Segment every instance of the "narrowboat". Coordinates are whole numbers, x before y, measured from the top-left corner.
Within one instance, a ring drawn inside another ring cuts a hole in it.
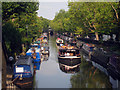
[[[63,44],[63,40],[59,38],[57,38],[56,41],[57,46],[60,46],[60,44]]]
[[[107,70],[110,75],[115,79],[116,79],[120,80],[120,56],[116,54],[115,54],[111,55],[111,56],[107,65],[108,65]]]
[[[91,60],[99,64],[105,68],[107,69],[107,65],[109,61],[109,56],[110,58],[111,54],[104,51],[98,48],[97,48],[92,52],[91,56]]]
[[[42,54],[46,55],[47,54],[48,56],[49,52],[49,45],[44,43],[41,44],[41,49],[40,49]]]
[[[84,44],[82,45],[82,49],[83,49],[85,53],[89,55],[90,52],[93,52],[94,48],[94,45],[88,44]]]
[[[49,47],[48,46],[44,46],[42,50],[42,54],[45,55],[49,55]]]
[[[42,37],[41,35],[42,38],[41,39],[42,43],[46,43],[47,45],[48,41],[47,33],[43,33]]]
[[[77,45],[76,40],[73,40],[72,42],[72,40],[68,43],[72,46],[76,46]]]
[[[40,40],[38,40],[33,43],[36,44],[40,45]]]
[[[43,43],[48,44],[48,40],[47,39],[43,39],[42,42]]]
[[[33,58],[34,68],[34,69],[39,70],[40,66],[41,60],[40,48],[35,48],[35,50],[36,56],[34,60]],[[34,48],[30,48],[26,53],[27,56],[31,56],[31,58],[33,53],[34,53],[32,49]]]
[[[47,61],[49,57],[49,55],[41,55],[41,63],[43,61]]]
[[[40,45],[38,44],[32,44],[31,43],[30,48],[40,48]]]
[[[70,47],[66,46],[67,47],[63,46],[59,48],[58,57],[59,62],[63,64],[65,64],[71,66],[78,64],[81,62],[81,58],[79,49],[75,47],[71,46]],[[65,48],[62,48],[63,47]]]
[[[47,36],[47,33],[43,33],[43,36]]]
[[[17,79],[12,83],[15,84],[17,87],[22,88],[32,88],[33,84],[33,80],[35,72],[33,67],[32,58],[29,56],[21,56],[16,62],[14,65],[13,78],[13,79]]]
[[[47,39],[46,40],[48,39],[46,34],[45,36],[44,34],[43,39]]]

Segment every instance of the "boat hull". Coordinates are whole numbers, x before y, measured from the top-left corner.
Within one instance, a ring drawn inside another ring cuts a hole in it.
[[[91,56],[91,60],[99,64],[105,68],[107,68],[107,64],[109,61],[109,59],[107,58],[99,59],[99,58],[92,55]],[[102,57],[102,56],[101,55],[101,57]]]
[[[19,78],[14,82],[12,83],[15,84],[17,87],[22,88],[33,88],[33,84],[34,76],[27,78],[23,78],[21,81]]]
[[[68,65],[69,66],[73,66],[78,64],[81,63],[81,57],[78,57],[74,58],[76,57],[71,58],[67,57],[69,58],[65,57],[58,57],[59,62],[62,64]]]
[[[56,43],[57,46],[61,46],[59,45],[64,43]]]
[[[116,69],[115,67],[110,64],[108,64],[107,70],[109,75],[111,75],[116,81],[116,79],[120,80],[120,74]]]

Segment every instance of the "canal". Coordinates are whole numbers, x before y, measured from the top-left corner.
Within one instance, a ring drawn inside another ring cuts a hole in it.
[[[89,58],[82,52],[81,53],[81,61],[80,65],[79,65],[74,69],[70,70],[69,68],[65,68],[65,65],[63,68],[62,64],[59,63],[57,56],[57,49],[55,39],[56,41],[55,36],[51,36],[49,39],[49,46],[50,54],[48,58],[42,61],[40,66],[40,70],[37,70],[36,73],[34,83],[34,88],[118,88],[118,79],[117,81],[112,78],[108,75],[106,70],[100,66],[93,62],[89,62]]]

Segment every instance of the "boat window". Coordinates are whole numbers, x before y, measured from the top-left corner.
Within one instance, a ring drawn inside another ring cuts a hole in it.
[[[76,54],[79,54],[79,50],[76,50]]]
[[[62,40],[59,40],[59,42],[62,42]]]
[[[76,56],[76,54],[79,54],[79,50],[60,50],[60,53],[61,55],[68,55],[67,53],[69,53],[69,56]],[[66,53],[66,54],[65,53]]]

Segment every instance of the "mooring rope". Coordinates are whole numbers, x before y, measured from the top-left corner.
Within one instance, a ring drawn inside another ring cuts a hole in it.
[[[19,77],[18,75],[14,80],[7,84],[7,86],[11,84],[16,81]]]

